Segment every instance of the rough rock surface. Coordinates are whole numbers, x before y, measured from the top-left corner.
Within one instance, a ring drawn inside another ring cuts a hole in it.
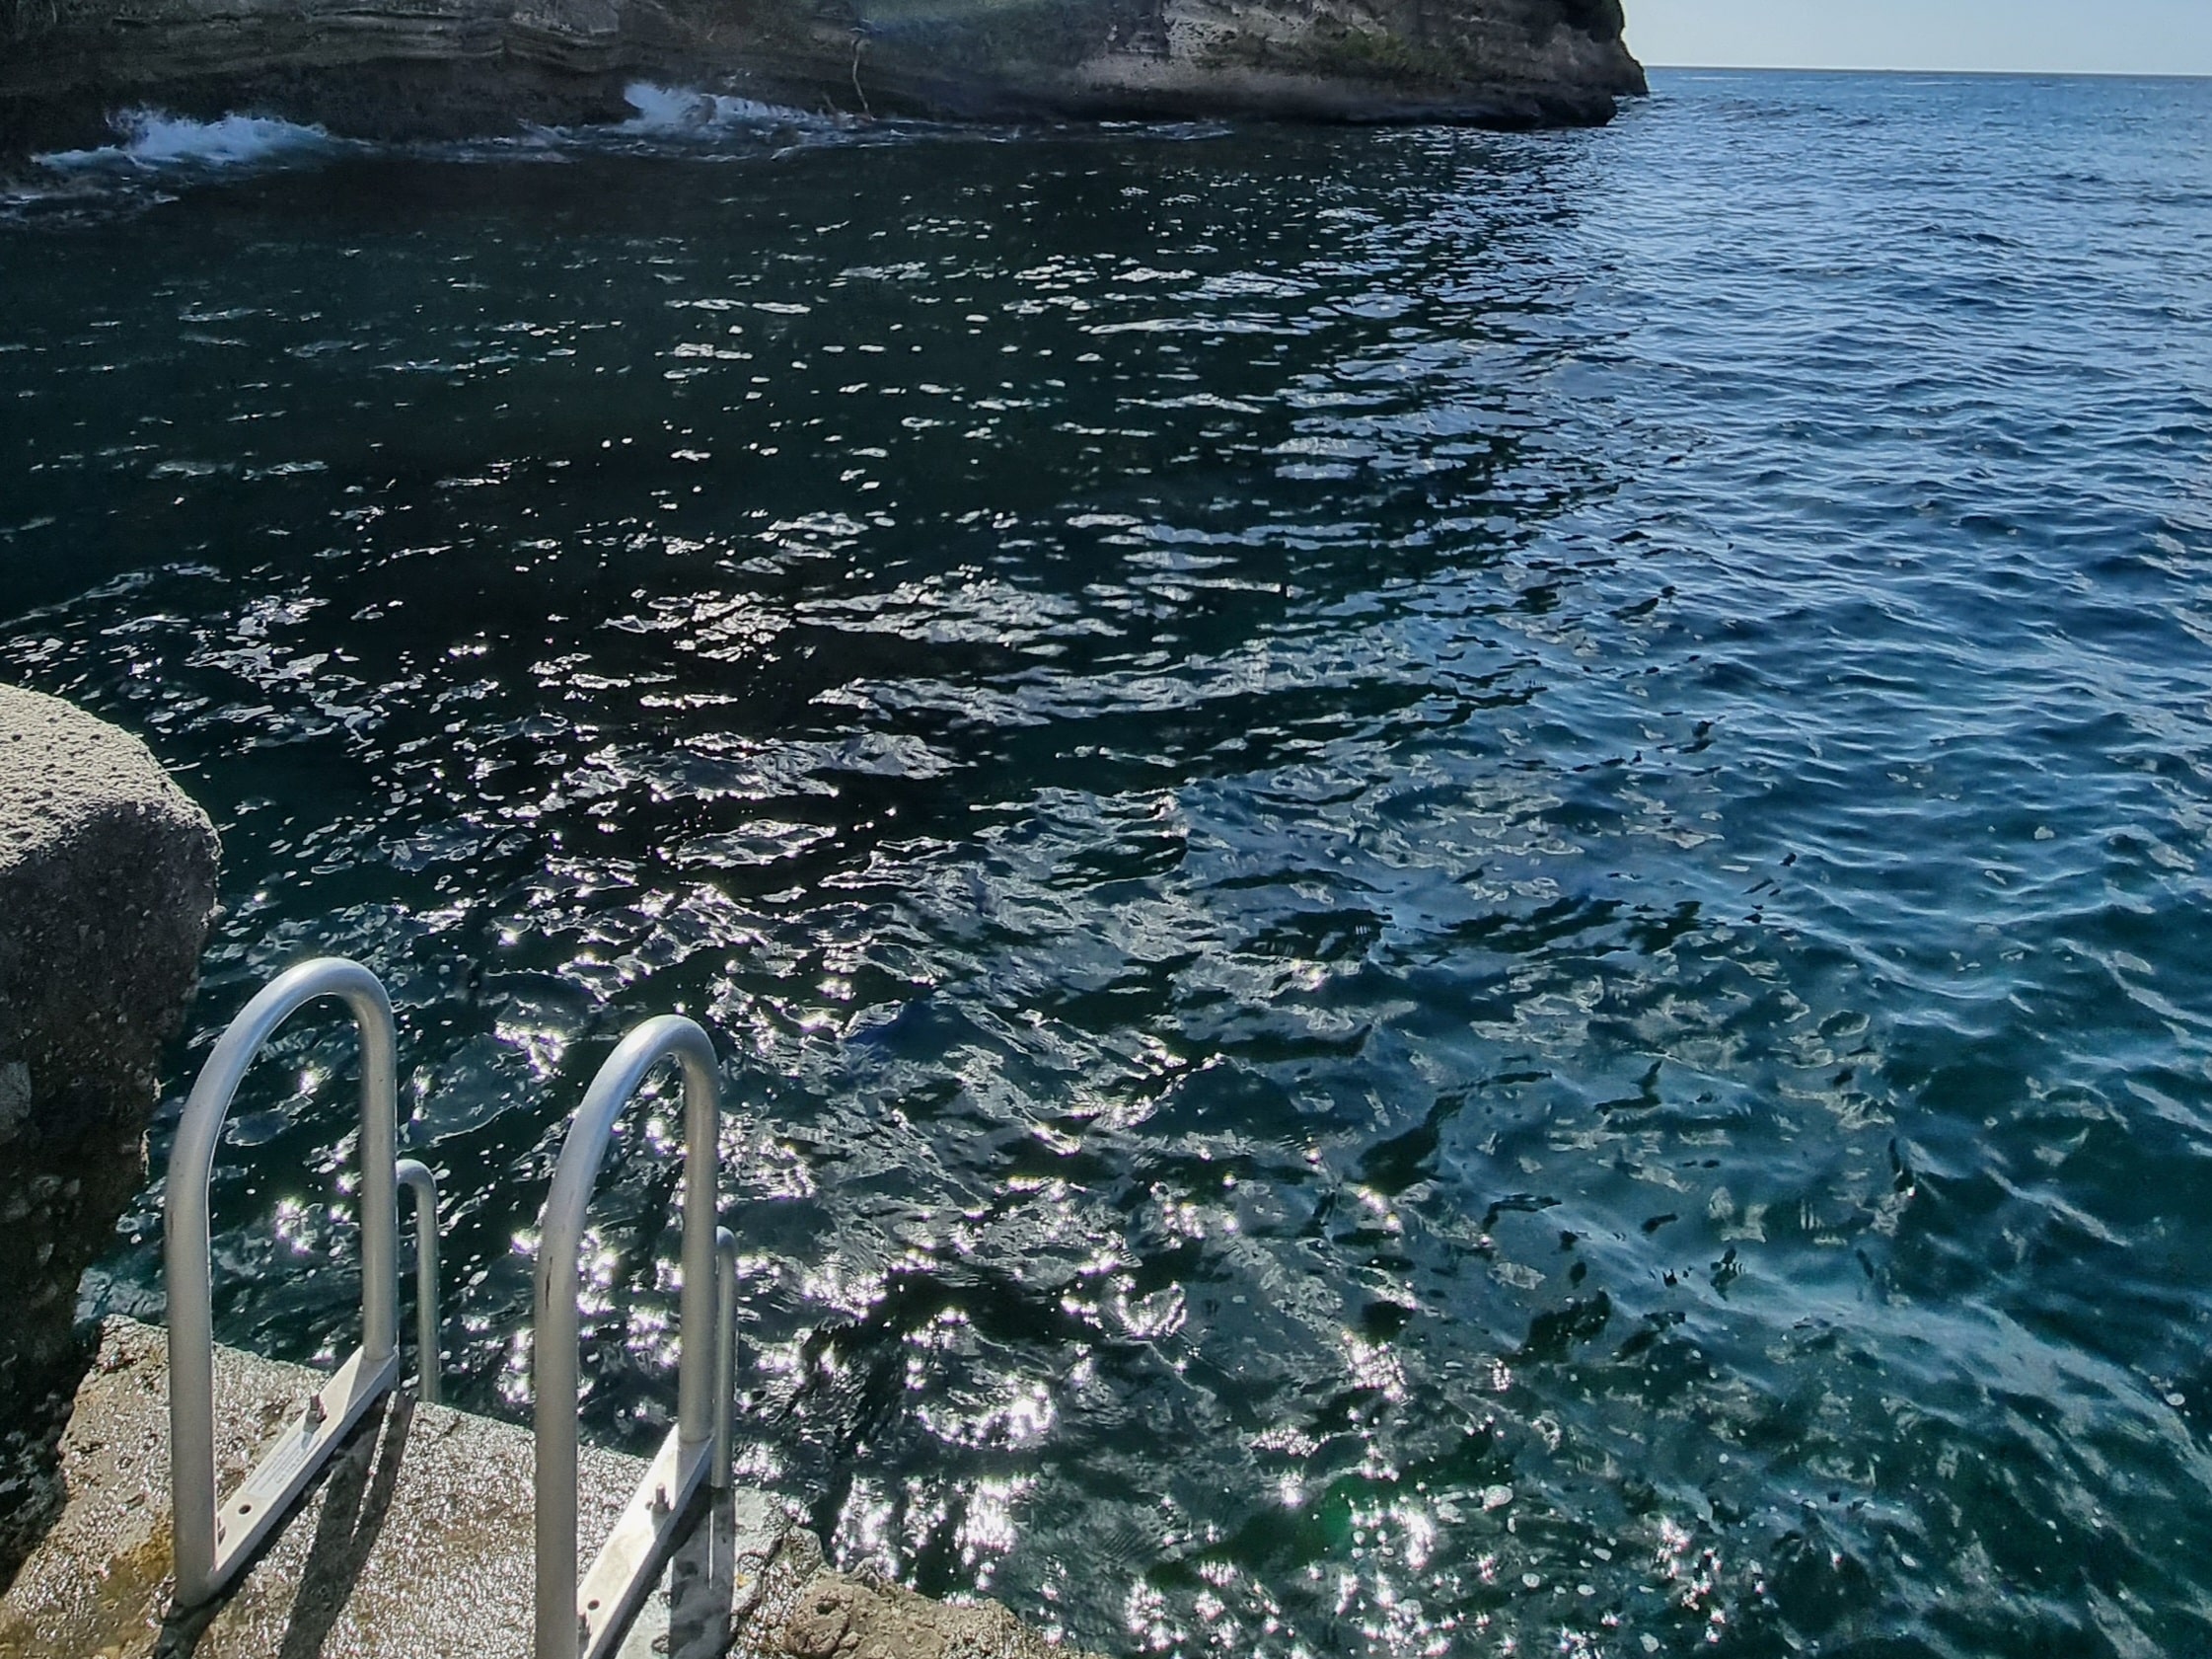
[[[37,1473],[87,1358],[73,1330],[78,1283],[86,1267],[111,1242],[115,1221],[145,1181],[144,1133],[157,1096],[157,1061],[189,997],[214,905],[218,840],[205,814],[174,785],[138,740],[61,701],[0,686],[0,1275],[10,1317],[0,1322],[0,1586],[51,1497]]]
[[[82,1384],[63,1446],[69,1504],[0,1603],[0,1659],[420,1659],[429,1655],[527,1659],[532,1635],[532,1440],[526,1429],[403,1398],[373,1412],[227,1598],[194,1616],[170,1615],[166,1338],[158,1329],[115,1319],[104,1325],[98,1363]],[[719,1499],[687,1541],[621,1650],[627,1659],[1086,1659],[1050,1646],[998,1605],[952,1606],[825,1571],[820,1544],[775,1499],[741,1488]],[[293,1416],[316,1379],[306,1370],[217,1349],[217,1470],[226,1486],[251,1468],[259,1443]],[[586,1543],[604,1535],[645,1470],[644,1461],[587,1446],[579,1458],[579,1518]]]
[[[940,1604],[900,1587],[869,1583],[824,1571],[806,1583],[791,1601],[787,1615],[767,1633],[760,1653],[785,1659],[1069,1659],[996,1603],[963,1606]]]
[[[0,155],[104,142],[111,113],[144,104],[203,118],[235,110],[320,123],[344,136],[436,137],[514,130],[523,124],[623,118],[623,85],[636,77],[819,111],[992,117],[1248,114],[1356,120],[1447,119],[1508,126],[1601,122],[1645,78],[1623,42],[1622,0],[0,0]]]

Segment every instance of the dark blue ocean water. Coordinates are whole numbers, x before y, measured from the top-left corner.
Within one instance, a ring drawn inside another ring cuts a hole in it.
[[[842,1561],[1011,1606],[1111,1653],[2151,1655],[2212,1650],[2212,83],[1670,74],[1608,130],[1518,137],[1446,130],[855,128],[658,98],[633,131],[439,151],[367,151],[269,126],[141,121],[129,151],[56,160],[0,223],[0,671],[141,730],[222,823],[226,908],[163,1123],[218,1025],[279,965],[327,949],[373,963],[403,1006],[407,1145],[438,1169],[451,1204],[449,1362],[465,1403],[522,1411],[531,1234],[566,1112],[627,1025],[672,1008],[707,1020],[726,1054],[729,1219],[744,1241],[744,1468],[806,1506]],[[327,1027],[299,1037],[242,1100],[217,1178],[220,1333],[297,1358],[349,1344],[348,1046]],[[588,1431],[643,1447],[670,1409],[676,1174],[664,1102],[604,1183],[591,1274]],[[158,1184],[98,1281],[107,1305],[158,1314]]]

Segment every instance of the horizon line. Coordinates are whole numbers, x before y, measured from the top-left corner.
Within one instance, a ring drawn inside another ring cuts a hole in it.
[[[2085,79],[2182,81],[2212,80],[2212,71],[2166,71],[2088,69],[1982,68],[1893,65],[1667,62],[1640,59],[1647,70],[1691,71],[1714,73],[1751,73],[1774,72],[1808,74],[1891,75],[1927,75],[1995,78]]]

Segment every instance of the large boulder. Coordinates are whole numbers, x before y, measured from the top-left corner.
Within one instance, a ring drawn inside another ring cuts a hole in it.
[[[111,1244],[116,1221],[145,1183],[145,1132],[158,1094],[157,1066],[164,1042],[178,1029],[215,908],[218,840],[207,815],[172,782],[138,739],[59,700],[0,685],[0,1284],[6,1287],[9,1318],[0,1321],[0,1586],[51,1498],[38,1470],[89,1357],[74,1324],[79,1281],[88,1265]]]

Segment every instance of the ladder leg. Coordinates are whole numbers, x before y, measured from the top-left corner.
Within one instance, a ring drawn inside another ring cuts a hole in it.
[[[406,1158],[396,1163],[395,1171],[398,1183],[412,1196],[416,1236],[416,1291],[418,1390],[422,1402],[434,1405],[441,1402],[441,1358],[439,1342],[439,1225],[436,1183],[432,1171],[420,1162]]]

